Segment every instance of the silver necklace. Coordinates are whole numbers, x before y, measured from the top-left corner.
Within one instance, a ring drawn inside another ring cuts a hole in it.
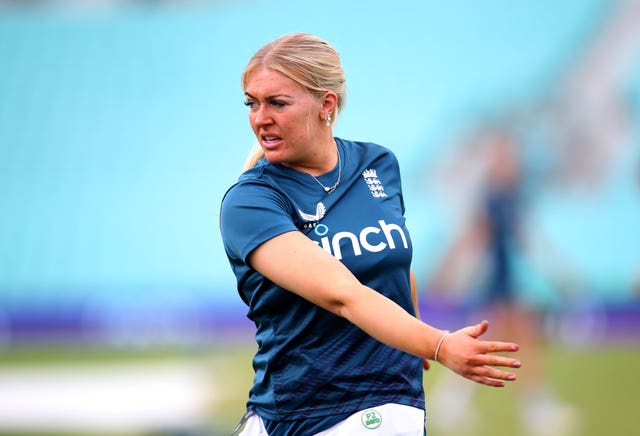
[[[327,194],[331,194],[338,187],[341,180],[341,169],[342,169],[339,150],[338,151],[338,176],[336,182],[331,186],[325,186],[314,176],[310,174],[313,179],[320,185]]]

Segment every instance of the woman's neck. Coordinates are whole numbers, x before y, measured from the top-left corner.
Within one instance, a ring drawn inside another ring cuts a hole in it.
[[[332,138],[325,146],[317,147],[303,159],[294,163],[287,162],[283,162],[282,165],[299,171],[308,173],[314,176],[318,176],[326,173],[332,170],[336,167],[338,160],[337,142]]]

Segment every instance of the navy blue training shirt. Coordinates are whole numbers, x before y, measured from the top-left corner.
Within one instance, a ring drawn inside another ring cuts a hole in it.
[[[238,284],[238,292],[248,307],[247,316],[255,323],[258,349],[253,361],[255,377],[247,407],[269,421],[325,420],[327,427],[346,414],[391,402],[424,409],[421,359],[380,343],[346,320],[274,284],[247,264],[248,255],[263,242],[288,231],[300,231],[339,260],[364,284],[392,299],[410,313],[414,314],[410,289],[411,238],[405,224],[403,200],[398,162],[392,151],[379,145],[335,138],[340,155],[341,181],[335,192],[327,194],[311,175],[263,160],[254,168],[245,172],[227,192],[222,202],[220,224],[225,249]],[[333,170],[318,177],[324,186],[332,186],[338,178],[339,169],[337,164]]]

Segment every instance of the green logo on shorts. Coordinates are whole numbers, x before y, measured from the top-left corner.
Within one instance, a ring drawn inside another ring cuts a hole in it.
[[[375,429],[379,427],[382,422],[382,417],[375,409],[371,409],[364,412],[361,417],[361,421],[364,427],[368,429]]]

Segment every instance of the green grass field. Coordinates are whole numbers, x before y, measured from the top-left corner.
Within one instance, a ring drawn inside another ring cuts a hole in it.
[[[637,435],[640,409],[640,348],[626,348],[620,347],[568,349],[557,346],[550,348],[548,358],[550,376],[560,397],[578,407],[583,417],[581,436],[613,435],[618,436]],[[219,395],[209,414],[210,429],[207,434],[218,435],[229,434],[243,413],[247,394],[252,380],[251,357],[254,346],[246,344],[225,344],[224,346],[207,349],[174,350],[170,349],[138,351],[109,349],[0,349],[0,368],[17,365],[27,367],[66,364],[80,366],[125,362],[147,362],[151,365],[177,359],[198,361],[209,367]],[[477,390],[473,405],[476,411],[476,421],[470,434],[476,436],[519,436],[521,432],[518,427],[515,391],[513,385],[502,389],[481,387]],[[428,402],[435,399],[431,397],[431,389],[448,370],[435,364],[425,375],[425,387]],[[429,436],[443,436],[433,430],[428,428]],[[45,436],[40,431],[37,436]],[[0,433],[7,436],[11,433]]]
[[[551,379],[560,397],[578,407],[583,417],[581,436],[630,436],[638,434],[638,425],[640,421],[640,349],[618,348],[576,349],[567,350],[560,347],[552,347],[549,352],[549,371]],[[500,389],[480,387],[474,403],[480,418],[471,434],[475,436],[517,436],[521,434],[518,425],[515,393],[513,385]],[[244,398],[241,386],[250,387],[251,370],[247,371],[246,360],[250,359],[249,352],[237,349],[231,351],[228,356],[220,361],[229,377],[231,383],[237,383],[233,396],[216,414],[218,421],[224,423],[224,429],[231,429],[242,414]],[[431,388],[447,369],[439,365],[434,365],[425,375],[425,390],[429,401]],[[428,429],[429,436],[441,436],[437,432]]]

